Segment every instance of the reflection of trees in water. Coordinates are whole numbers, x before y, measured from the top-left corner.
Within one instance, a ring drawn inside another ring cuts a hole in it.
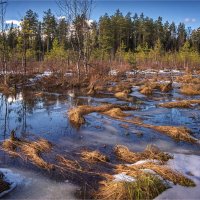
[[[26,136],[27,130],[32,128],[31,123],[31,119],[29,124],[27,120],[28,116],[33,114],[35,110],[40,109],[45,109],[49,115],[53,105],[54,107],[56,103],[59,104],[61,100],[62,101],[66,101],[66,96],[61,96],[48,94],[36,95],[36,93],[29,91],[25,90],[20,93],[20,97],[19,99],[19,95],[13,96],[9,96],[7,97],[2,94],[0,94],[0,114],[1,112],[0,121],[0,127],[2,131],[3,135],[3,139],[9,136],[10,132],[14,129],[16,133],[21,135],[22,136]]]
[[[23,90],[22,92],[13,97],[9,96],[7,97],[1,94],[0,99],[0,113],[1,111],[0,122],[1,126],[0,127],[4,135],[4,138],[7,138],[12,130],[15,130],[17,135],[25,137],[28,132],[26,131],[30,131],[33,127],[32,128],[31,115],[35,115],[41,108],[43,113],[47,113],[51,118],[52,111],[58,108],[59,108],[62,103],[67,103],[73,105],[73,106],[78,105],[86,104],[86,99],[82,99],[74,98],[70,100],[68,99],[66,95],[60,95],[38,92],[40,93],[32,92],[34,91]],[[3,137],[2,135],[0,137]],[[66,108],[67,110],[67,105]]]
[[[6,137],[7,131],[9,128],[9,117],[8,106],[8,102],[6,98],[6,97],[1,94],[1,107],[0,111],[1,115],[1,121],[0,119],[1,123],[0,127],[1,129],[3,134],[2,138],[3,137],[4,140]]]

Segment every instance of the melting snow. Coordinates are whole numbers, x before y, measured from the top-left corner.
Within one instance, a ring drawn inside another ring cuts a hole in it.
[[[174,155],[174,159],[170,160],[168,163],[172,169],[174,169],[182,173],[186,176],[191,179],[196,183],[196,187],[184,187],[179,185],[175,185],[171,188],[167,190],[157,197],[156,200],[167,199],[200,199],[200,156],[193,155],[175,154]]]

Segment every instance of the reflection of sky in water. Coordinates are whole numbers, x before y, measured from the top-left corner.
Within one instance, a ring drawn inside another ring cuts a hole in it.
[[[86,123],[78,130],[72,127],[68,121],[67,110],[78,103],[78,105],[87,104],[97,105],[106,101],[106,97],[88,99],[83,97],[78,99],[68,98],[68,97],[55,94],[45,94],[38,98],[31,93],[27,95],[22,94],[19,99],[11,102],[6,102],[4,98],[0,95],[0,109],[1,113],[0,118],[0,125],[1,131],[0,140],[2,140],[9,137],[10,132],[14,129],[18,136],[28,137],[33,136],[37,136],[46,138],[52,142],[67,150],[84,146],[94,146],[97,148],[104,145],[113,146],[116,144],[123,144],[134,150],[142,150],[149,144],[156,144],[165,151],[184,152],[190,150],[196,151],[198,147],[181,142],[178,143],[167,136],[146,128],[139,127],[134,125],[129,125],[128,129],[121,127],[122,122],[107,117],[100,114],[92,113],[86,116]],[[199,115],[197,110],[180,110],[174,109],[156,108],[155,101],[151,100],[152,101],[144,101],[148,108],[136,111],[132,111],[133,116],[138,116],[144,118],[146,123],[149,123],[159,125],[183,125],[192,129],[196,134],[198,133]],[[116,102],[116,98],[107,98],[110,103]]]

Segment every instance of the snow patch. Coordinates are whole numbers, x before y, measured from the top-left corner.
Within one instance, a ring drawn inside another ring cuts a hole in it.
[[[173,185],[173,187],[167,190],[161,194],[157,197],[156,196],[156,200],[167,199],[199,199],[200,195],[200,167],[199,169],[200,163],[200,156],[194,155],[174,154],[174,159],[170,160],[168,163],[169,166],[173,169],[178,171],[194,181],[196,185],[196,187],[185,187],[178,185]]]
[[[1,193],[0,194],[0,198],[12,191],[17,185],[23,183],[25,179],[25,177],[21,176],[18,174],[13,173],[11,170],[3,168],[0,168],[0,173],[1,171],[4,175],[4,180],[9,183],[10,183],[10,189],[5,191]]]
[[[137,180],[133,178],[134,177],[129,176],[124,173],[120,173],[112,176],[116,179],[113,180],[116,182],[126,181],[124,182],[133,182]]]

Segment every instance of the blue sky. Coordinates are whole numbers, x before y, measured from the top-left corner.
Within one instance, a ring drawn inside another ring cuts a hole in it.
[[[158,0],[156,1],[148,0],[95,0],[93,7],[94,7],[91,18],[97,20],[100,16],[105,14],[106,12],[111,15],[118,9],[124,14],[128,12],[141,14],[143,12],[145,16],[151,17],[155,19],[159,16],[163,17],[163,21],[167,20],[170,22],[175,21],[176,25],[181,22],[185,22],[186,26],[191,26],[189,27],[195,28],[200,27],[200,0],[193,0],[187,1],[175,0],[177,1],[169,0]],[[43,12],[49,8],[51,8],[54,13],[59,16],[60,14],[59,10],[54,0],[28,0],[24,1],[20,0],[8,0],[8,3],[6,16],[6,20],[20,20],[28,9],[31,9],[39,14],[40,19],[42,18]]]

